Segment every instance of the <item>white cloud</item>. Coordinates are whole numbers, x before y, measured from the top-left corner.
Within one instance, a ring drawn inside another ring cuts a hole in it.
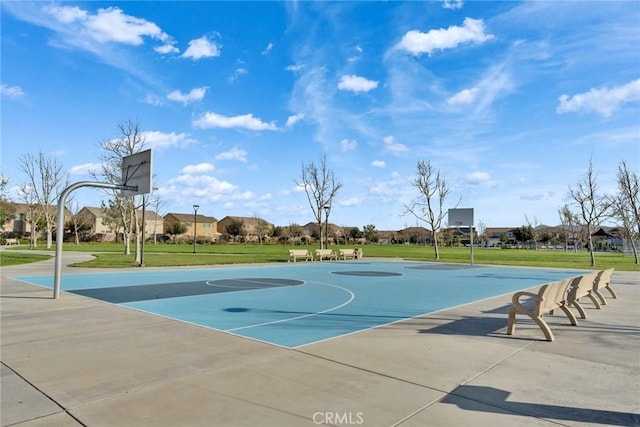
[[[371,162],[371,166],[377,168],[385,168],[386,166],[386,165],[385,161],[381,160],[375,160]]]
[[[480,171],[476,171],[468,174],[465,177],[465,181],[469,184],[475,185],[484,182],[486,182],[490,181],[491,177],[489,173]]]
[[[362,197],[352,197],[345,200],[342,200],[338,201],[338,204],[343,207],[357,206],[362,204],[364,200]]]
[[[479,91],[480,90],[476,87],[469,89],[464,89],[448,99],[447,103],[452,106],[467,105],[473,103],[477,96]]]
[[[148,94],[143,98],[139,99],[139,101],[149,105],[155,106],[159,106],[163,105],[162,99],[153,94]]]
[[[197,175],[209,173],[214,171],[215,169],[214,165],[210,163],[201,163],[194,165],[187,165],[181,170],[181,174],[185,175]]]
[[[362,58],[363,49],[358,45],[357,44],[354,48],[355,52],[354,56],[348,58],[347,61],[349,62],[353,62],[357,61]]]
[[[611,88],[592,88],[587,92],[571,96],[564,94],[559,97],[559,104],[556,110],[559,114],[570,112],[576,112],[581,111],[594,112],[605,117],[609,117],[620,108],[621,104],[637,101],[640,101],[640,79],[622,85]]]
[[[486,70],[480,80],[475,83],[472,87],[463,89],[446,100],[447,105],[454,110],[465,107],[472,107],[476,115],[480,116],[490,112],[490,108],[496,100],[513,91],[515,84],[510,72],[510,67],[504,63],[498,63]]]
[[[243,150],[234,147],[228,151],[218,154],[215,158],[218,160],[236,160],[245,163],[247,162],[247,151]]]
[[[297,72],[302,70],[306,66],[298,64],[294,64],[286,67],[285,68],[286,71]]]
[[[464,0],[442,0],[442,7],[446,9],[457,10],[457,9],[461,9],[464,5]]]
[[[96,41],[103,43],[112,42],[136,45],[144,44],[144,37],[149,37],[166,43],[171,41],[170,37],[155,24],[144,19],[124,14],[122,10],[116,7],[111,7],[104,9],[99,9],[96,14],[92,15],[87,12],[76,7],[51,5],[44,9],[62,23],[68,24],[76,22],[80,22],[88,35]]]
[[[269,43],[265,49],[260,53],[263,55],[268,55],[272,50],[274,46],[273,43]]]
[[[0,88],[0,94],[9,98],[16,99],[20,98],[24,96],[24,93],[21,87],[17,86],[9,86],[1,83]]]
[[[184,200],[192,200],[201,203],[228,201],[237,197],[237,186],[229,182],[220,180],[206,173],[213,171],[213,166],[209,164],[202,164],[200,165],[193,165],[185,167],[177,177],[171,179],[164,185],[159,188],[158,193],[163,199],[170,200],[179,205],[184,203]]]
[[[356,140],[343,139],[340,144],[341,146],[341,151],[343,152],[352,151],[356,149],[358,144]]]
[[[369,80],[365,78],[359,76],[353,75],[342,75],[338,84],[338,89],[342,90],[346,90],[354,92],[367,92],[374,89],[378,86],[378,81]]]
[[[142,134],[146,144],[155,149],[165,149],[175,147],[185,147],[198,141],[188,137],[185,133],[176,134],[175,132],[165,133],[158,131],[147,131]]]
[[[167,97],[170,100],[174,101],[181,102],[185,105],[189,104],[188,103],[202,100],[208,89],[208,87],[204,86],[206,87],[195,88],[191,90],[188,94],[183,94],[180,90],[175,90],[168,94]]]
[[[215,57],[220,56],[220,46],[206,35],[196,39],[189,41],[189,46],[185,52],[183,53],[182,57],[189,58],[196,60],[203,58],[210,57]]]
[[[82,21],[86,19],[88,14],[83,10],[76,6],[68,6],[48,5],[50,6],[45,6],[44,10],[53,16],[57,20],[62,23],[68,24],[77,21]]]
[[[288,117],[286,124],[286,127],[291,127],[295,125],[295,123],[296,123],[304,118],[304,114],[299,113]]]
[[[408,147],[405,145],[401,143],[396,142],[394,137],[392,136],[388,136],[383,139],[385,149],[392,152],[397,153],[404,152],[408,151]]]
[[[178,53],[179,51],[180,50],[171,44],[167,43],[167,44],[162,45],[155,48],[154,49],[157,53],[163,54]]]
[[[95,46],[96,42],[100,44],[115,43],[137,46],[144,44],[145,37],[162,42],[161,46],[154,48],[156,52],[165,54],[179,51],[173,46],[175,42],[173,38],[160,29],[156,24],[145,19],[125,14],[120,8],[116,7],[101,8],[94,14],[75,6],[62,6],[58,4],[45,5],[42,9],[45,13],[54,18],[57,23],[62,25],[45,24],[63,36],[68,44],[101,55],[106,54]]]
[[[238,79],[241,76],[246,75],[250,72],[245,68],[237,68],[231,76],[229,77],[228,82],[231,83],[235,83]]]
[[[268,130],[275,131],[279,129],[273,122],[269,123],[264,122],[250,114],[235,116],[226,116],[211,112],[206,112],[200,116],[200,118],[192,122],[193,126],[204,129],[211,128],[242,128],[255,131]]]
[[[90,171],[95,171],[100,170],[102,164],[98,163],[86,163],[84,164],[76,165],[70,168],[69,173],[71,175],[84,175],[89,174]]]
[[[485,33],[484,22],[480,19],[465,18],[463,22],[463,26],[451,26],[446,29],[435,29],[425,33],[415,30],[408,31],[399,44],[399,48],[407,51],[414,55],[419,55],[425,53],[430,55],[436,50],[442,50],[450,48],[454,48],[464,43],[472,43],[479,44],[491,39],[493,36]]]

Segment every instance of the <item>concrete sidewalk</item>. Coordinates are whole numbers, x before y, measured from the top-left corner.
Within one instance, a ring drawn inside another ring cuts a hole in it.
[[[503,296],[293,350],[289,350],[62,292],[61,299],[52,300],[52,291],[10,279],[15,275],[53,274],[53,261],[3,268],[0,292],[2,345],[1,426],[307,426],[320,425],[407,426],[537,426],[640,425],[640,273],[615,272],[613,286],[620,296],[598,311],[586,302],[588,319],[580,319],[577,327],[570,326],[561,312],[547,319],[557,339],[551,343],[542,341],[543,333],[531,322],[519,316],[515,336],[505,335],[510,296]],[[65,252],[65,262],[77,259]],[[64,272],[86,272],[82,269],[68,269]]]

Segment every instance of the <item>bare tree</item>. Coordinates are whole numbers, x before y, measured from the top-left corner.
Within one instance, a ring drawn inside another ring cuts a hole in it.
[[[30,185],[23,184],[19,186],[17,193],[18,197],[27,205],[29,205],[29,210],[26,216],[26,220],[29,225],[29,230],[30,234],[29,239],[29,248],[33,249],[37,248],[37,232],[39,223],[42,222],[41,210],[37,208],[37,201],[35,196],[35,192],[33,192]]]
[[[569,237],[573,238],[573,243],[574,251],[577,251],[576,233],[580,223],[578,216],[572,212],[569,206],[566,203],[563,207],[558,210],[562,228],[565,235],[565,252],[568,248]]]
[[[102,163],[100,171],[92,171],[91,175],[97,180],[101,180],[115,184],[121,184],[122,178],[121,174],[123,158],[142,151],[145,147],[145,140],[139,123],[130,120],[118,124],[119,137],[104,141],[100,146],[102,152],[100,159]],[[130,255],[130,237],[133,232],[135,238],[135,262],[141,263],[140,240],[140,222],[138,218],[138,209],[141,205],[136,196],[124,196],[120,190],[108,190],[111,197],[109,204],[110,210],[118,212],[119,220],[119,228],[123,229],[124,250],[125,255]]]
[[[79,231],[81,227],[83,220],[78,215],[81,209],[78,203],[74,201],[75,197],[75,194],[71,194],[67,196],[66,204],[66,208],[70,211],[71,215],[70,222],[71,228],[73,232],[76,246],[80,244]]]
[[[434,243],[435,259],[439,260],[439,253],[437,237],[437,233],[441,226],[446,213],[444,209],[445,202],[451,191],[440,171],[434,168],[430,161],[418,161],[417,166],[416,178],[413,180],[412,185],[419,190],[420,195],[409,204],[404,205],[405,209],[404,214],[410,213],[419,220],[428,224],[431,229],[432,239]],[[460,198],[455,206],[459,204]]]
[[[540,223],[535,215],[533,221],[530,221],[528,215],[525,214],[525,221],[527,226],[531,229],[532,239],[534,242],[534,250],[538,250],[538,242],[540,239],[540,229],[539,231]]]
[[[590,160],[588,168],[582,180],[578,180],[575,187],[569,187],[569,193],[580,211],[580,216],[586,228],[587,240],[588,247],[591,259],[591,267],[595,266],[595,251],[594,249],[592,235],[596,226],[600,224],[603,217],[607,215],[610,205],[607,197],[598,193],[597,178],[593,168],[592,160]]]
[[[7,222],[14,214],[16,210],[15,204],[10,201],[8,196],[6,193],[6,189],[10,180],[7,176],[0,172],[0,227],[4,226],[5,222]]]
[[[260,245],[264,244],[263,243],[263,238],[268,234],[269,230],[269,226],[267,222],[261,218],[260,218],[256,212],[253,213],[253,218],[255,226],[256,233],[257,233]]]
[[[640,263],[636,245],[636,241],[640,238],[640,179],[638,174],[630,171],[625,161],[622,161],[619,166],[617,176],[619,193],[610,200],[612,207],[612,214],[615,219],[621,222],[624,229],[632,250],[636,264]]]
[[[486,243],[488,239],[488,237],[486,234],[486,223],[482,221],[479,221],[478,224],[477,231],[480,241],[480,243],[486,246]]]
[[[165,201],[160,199],[158,195],[152,193],[150,197],[142,198],[147,201],[147,206],[153,207],[153,211],[156,216],[160,216],[160,210],[165,206]],[[153,238],[154,245],[157,244],[157,223],[158,221],[154,219],[154,223]]]
[[[328,167],[327,162],[326,153],[320,159],[319,166],[312,162],[308,165],[302,164],[301,177],[301,181],[295,184],[304,188],[310,206],[319,229],[322,230],[323,210],[325,213],[325,221],[328,221],[333,201],[337,193],[343,185],[336,177],[333,171]],[[323,245],[322,232],[320,232],[320,249],[323,249]]]
[[[18,166],[27,176],[28,183],[21,187],[25,193],[30,193],[37,204],[39,208],[39,214],[44,218],[47,240],[46,248],[51,248],[53,231],[56,221],[56,202],[60,194],[63,190],[63,184],[66,182],[62,167],[55,157],[47,157],[40,151],[37,156],[30,154],[25,154],[19,159]]]

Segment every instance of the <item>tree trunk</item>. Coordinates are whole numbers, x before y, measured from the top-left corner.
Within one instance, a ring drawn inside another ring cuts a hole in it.
[[[593,245],[593,242],[591,237],[591,233],[589,233],[588,244],[590,254],[591,266],[592,267],[594,267],[596,263],[595,260],[595,253]]]
[[[124,248],[124,255],[130,255],[131,249],[130,240],[130,236],[128,232],[126,231],[123,232]]]
[[[432,231],[432,238],[434,242],[435,259],[438,260],[439,260],[439,251],[436,232],[434,231]]]
[[[47,224],[46,234],[47,236],[47,241],[46,245],[47,249],[51,249],[52,245],[52,236],[53,232],[52,231],[51,225]]]

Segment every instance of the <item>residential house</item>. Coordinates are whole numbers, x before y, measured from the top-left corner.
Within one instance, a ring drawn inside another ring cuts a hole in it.
[[[332,223],[326,223],[322,221],[320,231],[317,222],[310,222],[301,227],[303,235],[308,242],[311,239],[319,239],[320,235],[324,237],[328,232],[330,242],[338,242],[349,237],[349,230],[354,227],[342,227]]]
[[[2,226],[1,231],[5,234],[10,234],[18,236],[25,236],[31,233],[32,227],[39,231],[41,232],[45,230],[38,230],[37,224],[41,224],[41,228],[45,228],[42,226],[43,216],[43,211],[40,205],[35,204],[13,203],[15,210],[12,215]],[[54,217],[57,216],[57,205],[53,205],[49,207],[49,211]],[[65,222],[72,216],[69,210],[65,208],[64,211],[64,218]]]
[[[74,216],[74,220],[79,229],[86,236],[80,240],[85,240],[88,234],[92,236],[90,240],[108,241],[112,241],[116,240],[116,233],[122,231],[115,228],[106,219],[103,208],[99,207],[84,207]],[[144,215],[144,233],[146,239],[155,235],[164,233],[164,222],[162,217],[155,212],[145,210]],[[138,217],[142,220],[142,211],[138,210]]]
[[[183,224],[187,230],[181,235],[191,239],[195,236],[199,239],[202,239],[210,241],[217,241],[221,235],[218,231],[218,222],[216,218],[199,214],[189,213],[169,213],[164,216],[164,231],[169,232],[175,223]]]
[[[243,228],[239,237],[245,241],[256,241],[263,239],[269,235],[270,230],[272,230],[274,226],[273,224],[261,218],[253,217],[227,216],[218,222],[218,231],[224,235],[230,235],[226,228],[235,221],[241,221],[243,224]]]
[[[518,227],[486,227],[484,233],[486,237],[485,244],[488,247],[497,247],[504,243],[505,244],[516,244],[516,238],[514,232]]]

